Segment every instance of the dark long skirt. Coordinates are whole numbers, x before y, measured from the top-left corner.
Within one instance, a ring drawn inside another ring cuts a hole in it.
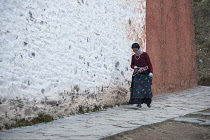
[[[152,100],[151,101],[153,94],[152,96],[151,86],[152,82],[152,78],[147,74],[139,74],[137,75],[136,75],[132,77],[131,88],[131,93],[130,97],[129,104],[141,104],[145,103],[149,105],[150,105]]]

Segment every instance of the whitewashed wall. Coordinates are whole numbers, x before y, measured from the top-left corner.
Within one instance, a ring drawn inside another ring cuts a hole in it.
[[[145,32],[145,18],[146,0],[115,0],[113,1],[103,0],[23,0],[0,0],[0,86],[0,116],[3,121],[0,125],[6,122],[14,123],[11,120],[36,117],[38,113],[43,112],[51,115],[55,118],[66,116],[77,113],[79,108],[92,110],[95,106],[103,107],[105,105],[111,105],[126,102],[129,95],[128,90],[131,77],[130,60],[132,53],[130,48],[132,43],[138,41],[144,49],[146,49]]]

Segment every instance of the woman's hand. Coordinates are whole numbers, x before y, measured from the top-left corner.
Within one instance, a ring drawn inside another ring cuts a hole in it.
[[[138,71],[138,67],[136,66],[134,66],[134,72]]]
[[[153,73],[149,73],[149,77],[153,78],[151,77],[153,77]]]

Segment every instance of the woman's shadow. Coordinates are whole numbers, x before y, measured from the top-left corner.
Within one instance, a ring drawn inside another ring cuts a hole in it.
[[[144,106],[140,108],[135,105],[123,105],[125,106],[121,106],[121,108],[131,110],[147,110],[151,108],[144,107]]]

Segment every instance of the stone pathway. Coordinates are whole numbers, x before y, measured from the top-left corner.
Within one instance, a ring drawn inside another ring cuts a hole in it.
[[[206,109],[210,107],[210,87],[200,86],[199,87],[174,94],[168,94],[160,95],[153,97],[152,107],[148,109],[144,103],[141,109],[139,109],[132,105],[121,106],[100,111],[96,112],[77,115],[67,118],[61,119],[45,124],[40,124],[32,126],[25,127],[8,130],[0,132],[0,139],[5,140],[9,140],[13,139],[17,140],[24,140],[35,139],[40,140],[44,139],[48,139],[75,140],[91,140],[100,139],[112,135],[125,131],[131,130],[139,127],[143,125],[147,125],[164,121],[168,119],[176,118],[180,116],[199,111]]]

